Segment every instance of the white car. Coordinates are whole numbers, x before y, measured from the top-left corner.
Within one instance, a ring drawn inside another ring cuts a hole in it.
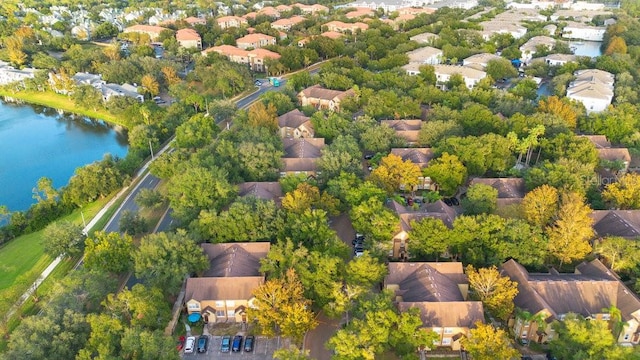
[[[196,338],[192,336],[188,337],[187,337],[185,344],[184,351],[184,353],[189,354],[194,352]]]

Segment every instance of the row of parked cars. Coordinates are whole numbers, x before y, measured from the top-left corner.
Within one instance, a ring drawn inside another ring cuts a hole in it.
[[[240,352],[242,349],[245,352],[252,352],[254,347],[255,340],[255,336],[248,336],[244,339],[242,335],[237,335],[232,338],[228,335],[222,337],[221,347],[220,352]],[[208,348],[209,336],[203,335],[197,338],[194,336],[187,337],[185,342],[184,349],[184,354],[190,354],[196,351],[199,353],[206,353]]]

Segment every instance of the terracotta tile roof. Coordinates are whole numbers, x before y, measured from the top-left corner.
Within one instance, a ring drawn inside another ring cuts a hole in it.
[[[203,250],[209,259],[210,267],[202,276],[211,277],[233,277],[256,276],[261,275],[260,270],[260,259],[266,257],[270,247],[270,242],[242,242],[237,243],[222,243],[216,244],[206,243],[200,244]],[[249,239],[239,239],[243,241]]]
[[[243,43],[253,43],[263,41],[269,41],[267,42],[275,41],[275,37],[270,36],[265,34],[257,33],[252,33],[254,34],[249,34],[236,40],[237,45],[238,44]]]
[[[320,34],[320,35],[334,40],[339,38],[343,36],[343,34],[338,32],[332,31],[328,31]]]
[[[181,29],[176,32],[176,40],[180,41],[191,40],[201,40],[200,36],[195,30],[191,29]]]
[[[222,45],[218,46],[215,46],[207,49],[203,51],[203,53],[214,52],[227,56],[243,56],[247,57],[249,53],[248,51],[229,45]]]
[[[191,25],[200,24],[206,24],[206,19],[191,16],[184,19],[184,20]]]
[[[170,30],[167,28],[157,26],[147,25],[134,25],[125,29],[124,32],[139,32],[154,33],[159,34],[163,31],[166,30]]]
[[[269,58],[278,59],[282,56],[281,55],[275,52],[266,49],[258,48],[259,49],[255,49],[248,52],[248,56],[263,59]]]
[[[305,89],[301,93],[308,98],[314,98],[326,100],[332,100],[335,98],[341,99],[352,94],[353,92],[351,89],[346,91],[334,90],[326,89],[319,85],[314,85]]]
[[[307,19],[303,18],[305,17],[297,16],[298,15],[287,18],[280,19],[271,23],[272,26],[293,26],[303,22]]]
[[[422,322],[425,327],[450,327],[473,328],[477,322],[484,323],[484,316],[482,303],[478,301],[458,301],[456,302],[402,302],[398,303],[398,308],[400,312],[404,312],[411,308],[416,308],[420,309],[421,318]]]

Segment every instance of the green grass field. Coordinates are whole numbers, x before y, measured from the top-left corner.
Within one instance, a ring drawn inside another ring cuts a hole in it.
[[[96,111],[89,109],[80,108],[75,105],[72,99],[66,96],[49,91],[45,92],[27,91],[14,92],[4,89],[0,90],[0,95],[14,98],[22,100],[28,103],[50,107],[56,109],[60,109],[68,112],[106,121],[112,124],[121,125],[117,117],[104,110],[100,111]]]

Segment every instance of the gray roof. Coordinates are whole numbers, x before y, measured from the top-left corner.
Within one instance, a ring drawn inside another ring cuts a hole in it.
[[[412,302],[418,302],[427,301],[434,302],[465,301],[458,284],[468,284],[468,281],[463,272],[462,263],[458,262],[446,263],[411,262],[407,263],[388,263],[389,274],[384,281],[385,286],[396,285],[400,288],[396,290],[395,295],[401,297],[401,301]]]
[[[283,138],[284,151],[285,153],[284,158],[319,158],[321,155],[321,149],[325,146],[324,142],[324,138],[304,138],[300,139],[292,138]]]
[[[302,125],[310,121],[310,118],[306,116],[302,112],[297,109],[288,112],[278,117],[279,127],[284,127],[297,128]]]
[[[438,218],[451,229],[453,222],[457,216],[456,212],[453,208],[448,206],[441,200],[431,203],[423,204],[419,210],[414,210],[410,207],[404,206],[393,200],[387,205],[397,214],[400,219],[401,228],[406,231],[410,231],[410,220],[418,220],[425,217]]]
[[[473,328],[477,322],[484,323],[483,304],[479,301],[457,301],[455,302],[402,302],[398,303],[398,307],[401,312],[404,312],[411,308],[416,308],[420,309],[421,319],[425,327],[450,327]]]
[[[599,237],[612,236],[618,236],[628,238],[635,238],[640,237],[640,210],[596,210],[591,213],[591,217],[594,221],[593,228]]]
[[[283,195],[282,189],[280,183],[276,182],[246,182],[238,185],[239,191],[239,196],[243,197],[246,196],[251,196],[255,197],[259,199],[268,200],[273,200],[278,204]]]
[[[327,89],[324,88],[320,85],[314,85],[301,91],[301,94],[308,98],[316,98],[326,100],[332,100],[336,98],[341,99],[353,93],[353,91],[351,90],[344,91]]]
[[[254,276],[252,277],[213,277],[191,278],[187,279],[185,293],[185,301],[194,300],[198,301],[213,300],[247,300],[253,297],[252,292],[264,282],[264,276]]]

